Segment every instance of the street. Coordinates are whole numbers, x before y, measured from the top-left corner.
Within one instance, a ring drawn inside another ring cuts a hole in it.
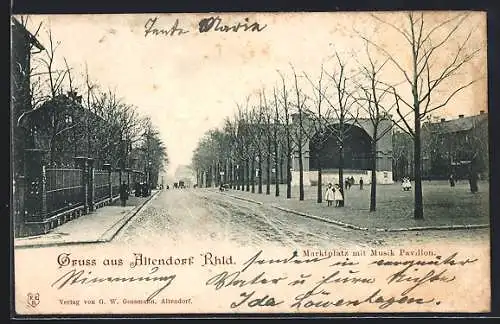
[[[179,190],[163,190],[138,213],[120,232],[111,243],[119,245],[157,244],[174,246],[187,243],[212,241],[221,242],[231,242],[232,246],[275,246],[300,248],[351,247],[361,247],[416,243],[466,241],[487,241],[489,237],[489,229],[441,231],[380,232],[354,230],[278,210],[266,204],[261,205],[237,199],[215,190],[205,189],[181,189]]]

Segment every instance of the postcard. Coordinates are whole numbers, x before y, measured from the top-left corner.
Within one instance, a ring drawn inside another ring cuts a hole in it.
[[[487,53],[486,13],[478,11],[394,11],[390,12],[328,12],[15,15],[11,17],[11,131],[12,207],[14,316],[45,315],[210,314],[405,313],[487,313],[491,308]]]

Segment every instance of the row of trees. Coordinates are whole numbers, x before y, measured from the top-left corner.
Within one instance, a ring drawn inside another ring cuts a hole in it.
[[[287,185],[287,198],[291,197],[291,167],[292,157],[297,156],[299,164],[299,199],[304,200],[303,157],[304,145],[310,141],[316,148],[318,163],[318,186],[317,201],[322,202],[321,164],[322,156],[321,152],[328,138],[334,137],[338,145],[339,168],[338,181],[343,184],[343,167],[344,145],[349,139],[352,128],[358,126],[362,118],[369,121],[371,148],[372,173],[370,201],[370,211],[376,210],[376,169],[377,143],[395,126],[413,141],[413,168],[415,181],[414,218],[423,219],[421,136],[421,123],[432,113],[446,106],[454,96],[478,80],[451,82],[461,69],[476,56],[479,50],[468,48],[472,30],[464,34],[461,30],[467,19],[467,14],[455,14],[439,22],[427,23],[426,14],[409,12],[402,27],[372,15],[376,23],[396,31],[406,43],[406,49],[391,54],[386,47],[357,32],[364,45],[364,53],[348,59],[338,51],[319,68],[319,76],[314,78],[304,72],[298,74],[292,65],[289,76],[278,70],[279,80],[271,90],[262,89],[252,97],[247,97],[243,104],[237,104],[235,116],[226,119],[222,128],[208,131],[194,152],[192,164],[199,174],[208,174],[217,182],[229,179],[238,188],[244,184],[254,192],[255,176],[258,175],[258,193],[262,192],[262,167],[265,162],[266,194],[270,194],[271,170],[275,170],[275,195],[279,195],[278,169],[282,166],[281,161],[286,160],[284,181]],[[388,80],[387,76],[399,73],[403,81]],[[445,52],[449,60],[439,59]],[[224,171],[224,178],[219,178],[220,170]],[[388,119],[392,122],[386,127]]]
[[[60,42],[55,41],[50,29],[48,29],[44,50],[33,57],[29,73],[31,110],[26,111],[17,123],[30,131],[31,145],[47,150],[49,163],[63,166],[71,163],[74,156],[84,155],[94,158],[97,167],[110,163],[123,169],[129,167],[146,171],[152,175],[155,180],[168,161],[167,152],[158,132],[149,117],[141,117],[138,112],[138,108],[125,102],[114,90],[104,88],[91,79],[87,68],[79,76],[68,63],[66,58],[57,56]],[[42,28],[40,24],[34,36],[39,35]],[[27,18],[22,18],[22,24],[27,25]]]

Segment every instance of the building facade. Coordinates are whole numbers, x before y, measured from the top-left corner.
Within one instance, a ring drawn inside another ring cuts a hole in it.
[[[359,118],[354,121],[345,121],[343,140],[341,144],[335,134],[339,124],[339,120],[333,119],[328,120],[328,127],[333,130],[327,135],[320,136],[314,132],[314,124],[307,116],[303,121],[304,133],[311,135],[303,137],[302,154],[304,184],[309,185],[315,185],[318,181],[318,162],[321,161],[323,183],[339,183],[338,174],[339,167],[343,162],[343,179],[353,177],[357,184],[360,178],[366,184],[371,183],[371,167],[373,160],[372,148],[373,124],[370,119]],[[376,178],[378,184],[393,184],[392,165],[392,121],[388,119],[382,121],[379,125],[379,134],[381,138],[376,141]],[[299,185],[299,157],[298,150],[296,146],[292,162],[292,185]],[[343,160],[341,163],[340,150],[340,145],[343,145]],[[293,124],[297,124],[296,117]]]
[[[31,100],[31,86],[30,82],[31,60],[32,54],[36,54],[45,49],[34,36],[28,31],[23,24],[14,17],[11,17],[11,95],[10,146],[12,190],[12,208],[14,224],[14,233],[16,234],[22,231],[25,217],[24,213],[26,200],[25,195],[28,189],[25,183],[27,174],[30,170],[26,165],[26,150],[33,148],[33,144],[27,130],[22,126],[20,122],[25,114],[32,109]]]
[[[431,179],[446,179],[452,174],[457,178],[467,179],[471,172],[476,172],[483,178],[489,177],[488,113],[481,111],[478,115],[468,116],[460,115],[456,118],[449,120],[443,118],[438,121],[434,121],[428,122],[422,125],[422,155],[423,177]]]

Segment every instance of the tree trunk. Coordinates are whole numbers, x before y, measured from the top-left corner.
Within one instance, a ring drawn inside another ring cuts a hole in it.
[[[317,173],[317,178],[318,176],[317,183],[317,203],[322,203],[322,199],[323,195],[322,190],[322,174],[321,155],[320,150],[318,150],[317,157],[318,168]]]
[[[371,171],[370,202],[370,209],[369,209],[371,212],[376,210],[376,174],[377,158],[377,154],[376,141],[372,140],[371,150],[372,150],[371,154],[372,156]],[[376,134],[376,127],[375,130],[374,134]]]
[[[419,113],[418,108],[415,114],[415,127],[414,150],[414,179],[415,183],[414,202],[414,219],[423,219],[423,199],[422,194],[421,155],[421,131],[420,118],[418,117]]]
[[[266,195],[270,195],[271,177],[271,143],[269,140],[268,144],[268,148],[266,162]]]
[[[249,192],[250,190],[250,164],[247,157],[247,159],[245,161],[245,171],[246,191]]]
[[[251,192],[254,193],[255,193],[255,160],[253,157],[251,160],[251,166],[250,170],[251,174],[250,176],[251,182]]]
[[[346,198],[344,194],[344,183],[343,178],[344,158],[344,153],[343,144],[342,142],[339,148],[339,172],[338,170],[339,178],[339,185],[341,194],[343,198],[344,199],[339,202],[339,207],[344,207]]]
[[[240,180],[241,188],[240,186],[241,191],[244,191],[245,189],[245,171],[246,165],[244,160],[241,160],[239,171],[240,175]]]
[[[280,176],[279,165],[281,166],[280,162],[280,158],[278,158],[278,150],[277,139],[275,139],[276,141],[274,149],[275,155],[274,165],[275,171],[275,195],[277,198],[280,194],[280,190],[279,188],[280,182]]]
[[[291,185],[292,177],[291,170],[292,164],[291,153],[290,151],[286,152],[288,153],[286,158],[287,160],[287,166],[286,171],[287,175],[286,180],[287,178],[287,197],[288,199],[291,198]]]
[[[229,176],[228,174],[229,178],[229,188],[232,189],[233,189],[233,168],[232,161],[229,161],[228,170]]]
[[[258,178],[258,193],[261,194],[262,194],[263,190],[262,189],[263,182],[262,181],[262,156],[263,155],[259,154],[258,171],[259,169]]]
[[[299,200],[302,201],[304,200],[304,185],[303,166],[303,161],[302,156],[303,158],[302,147],[302,140],[300,137],[298,142],[299,150],[299,196]]]
[[[280,158],[279,168],[280,176],[280,185],[281,183],[285,184],[286,178],[287,180],[288,174],[285,178],[283,168],[284,158],[282,155]]]

